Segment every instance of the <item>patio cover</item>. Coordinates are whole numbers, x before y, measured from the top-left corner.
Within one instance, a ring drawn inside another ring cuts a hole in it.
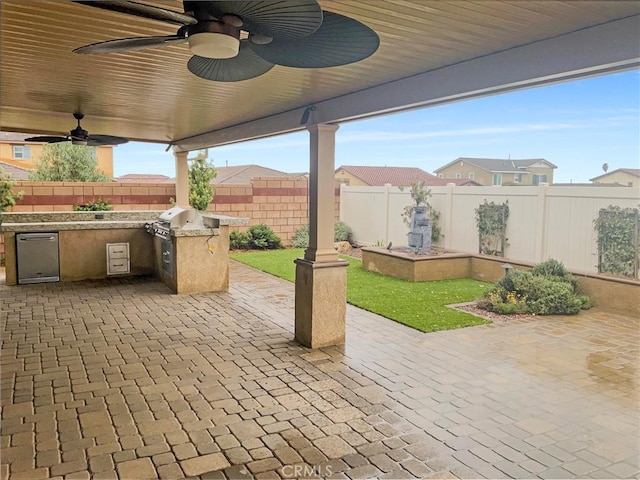
[[[639,39],[640,3],[624,1],[493,1],[369,0],[347,1],[319,0],[323,9],[352,17],[375,29],[381,40],[380,48],[371,58],[348,66],[322,69],[297,69],[278,66],[259,78],[233,83],[219,83],[200,79],[189,72],[185,66],[191,54],[185,45],[104,55],[75,55],[71,51],[80,45],[123,37],[175,34],[174,25],[61,1],[4,0],[0,3],[1,23],[0,130],[57,134],[69,131],[75,123],[70,113],[80,108],[86,116],[82,124],[89,132],[129,137],[134,140],[175,144],[176,151],[187,151],[299,130],[304,109],[315,104],[313,123],[332,123],[600,74],[636,68],[640,65]],[[182,12],[181,0],[145,1],[147,3]]]

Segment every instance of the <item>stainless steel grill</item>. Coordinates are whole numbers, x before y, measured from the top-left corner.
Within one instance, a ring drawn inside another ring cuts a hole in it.
[[[182,229],[199,229],[204,228],[203,216],[193,208],[185,208],[176,206],[161,213],[156,221],[146,223],[145,228],[146,232],[166,240],[170,237],[171,230]]]

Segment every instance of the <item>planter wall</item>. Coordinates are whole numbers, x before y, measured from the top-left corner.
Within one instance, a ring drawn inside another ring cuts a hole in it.
[[[471,278],[493,283],[504,275],[503,263],[507,262],[517,269],[530,269],[534,263],[519,262],[508,259],[474,254],[456,253],[430,256],[426,255],[410,255],[405,253],[378,248],[363,248],[362,255],[363,269],[411,281],[428,281],[458,278]],[[579,279],[579,292],[589,296],[593,306],[605,310],[640,318],[640,281],[581,272],[571,272]]]

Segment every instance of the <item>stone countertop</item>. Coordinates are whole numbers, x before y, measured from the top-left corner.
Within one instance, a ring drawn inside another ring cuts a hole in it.
[[[145,223],[155,221],[162,211],[106,211],[102,212],[39,212],[25,213],[3,212],[0,232],[36,232],[76,230],[131,229],[144,228]],[[232,217],[211,212],[202,212],[203,217],[215,220],[213,227],[195,228],[172,230],[172,236],[196,236],[219,235],[218,226],[228,226],[245,225],[249,223],[249,218]]]
[[[117,221],[107,220],[95,220],[91,221],[71,221],[43,222],[17,223],[10,223],[3,221],[1,228],[1,232],[39,232],[54,231],[77,230],[92,230],[115,229],[131,229],[144,228],[146,221],[134,220],[121,220]]]
[[[234,226],[245,225],[249,224],[250,219],[247,217],[234,217],[215,213],[211,212],[202,212],[203,217],[207,218],[211,218],[219,221],[219,225],[228,226]]]

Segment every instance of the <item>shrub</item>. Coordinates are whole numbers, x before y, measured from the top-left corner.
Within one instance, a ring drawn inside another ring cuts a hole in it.
[[[256,249],[277,249],[282,248],[281,240],[273,231],[270,227],[264,224],[258,224],[250,227],[248,232],[249,242],[249,248]]]
[[[106,200],[102,199],[97,199],[97,200],[80,205],[74,205],[73,208],[74,211],[109,211],[113,209],[113,207]]]
[[[353,242],[353,232],[352,228],[342,221],[339,221],[334,224],[334,242],[341,242],[346,241],[352,244]]]
[[[230,249],[236,250],[243,249],[249,249],[249,238],[248,234],[244,232],[232,231],[230,234]]]
[[[308,247],[309,241],[309,228],[307,224],[296,231],[292,239],[292,247],[297,248],[304,248]]]
[[[339,242],[346,241],[353,245],[353,232],[352,228],[342,221],[339,221],[334,224],[334,242]],[[295,248],[306,248],[309,244],[309,226],[305,225],[296,231],[292,239],[292,246]]]
[[[562,262],[560,262],[554,259],[550,259],[535,266],[530,270],[531,274],[538,276],[544,276],[551,277],[563,282],[570,283],[574,292],[577,288],[577,279],[570,273],[566,269]]]
[[[10,207],[15,206],[16,200],[23,198],[24,192],[13,193],[13,188],[15,184],[10,175],[4,172],[5,171],[0,167],[0,212],[4,211],[6,208]]]
[[[590,308],[589,297],[576,295],[577,279],[566,270],[562,263],[555,260],[550,260],[536,266],[528,271],[513,270],[498,281],[485,295],[486,300],[481,303],[483,307],[501,314],[524,313],[531,313],[539,315],[562,314],[576,314],[582,309]]]

